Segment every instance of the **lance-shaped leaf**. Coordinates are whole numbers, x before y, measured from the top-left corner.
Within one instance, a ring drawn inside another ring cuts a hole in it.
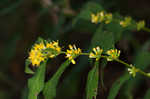
[[[91,41],[91,46],[90,47],[91,49],[97,46],[100,46],[104,51],[104,52],[110,49],[114,48],[114,43],[115,45],[113,33],[108,31],[106,31],[104,30],[102,25],[100,25],[94,34]]]
[[[116,97],[118,92],[119,92],[120,87],[125,83],[125,81],[129,80],[130,76],[126,71],[119,79],[114,82],[109,92],[108,98],[106,99],[115,99],[115,97]]]
[[[68,60],[64,62],[53,76],[45,85],[43,92],[45,99],[54,99],[56,95],[56,88],[60,77],[64,71],[67,67],[68,65],[69,67],[70,62],[71,64],[70,60]]]
[[[30,74],[34,74],[34,72],[29,68],[29,64],[31,64],[31,62],[27,59],[26,58],[25,65],[25,73]]]
[[[90,72],[89,72],[87,81],[86,92],[86,99],[94,99],[92,98],[96,99],[98,87],[99,76],[98,65],[99,67],[99,63],[100,62],[96,61],[94,66]]]
[[[43,90],[44,86],[45,74],[46,66],[46,62],[45,62],[41,63],[41,64],[38,68],[33,77],[28,80],[28,91],[29,89],[28,93],[29,91],[28,95],[28,99],[37,99],[39,93]]]

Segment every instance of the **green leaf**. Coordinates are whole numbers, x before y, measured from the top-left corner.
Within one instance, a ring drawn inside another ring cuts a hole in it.
[[[29,64],[31,64],[31,62],[27,59],[26,58],[25,65],[25,73],[30,74],[34,74],[34,72],[29,68]]]
[[[74,24],[81,19],[84,20],[90,21],[91,19],[91,15],[92,13],[96,13],[102,10],[103,10],[102,6],[101,6],[98,4],[94,2],[89,2],[86,4],[85,5],[82,9],[79,15],[73,20],[73,24]]]
[[[45,62],[41,63],[41,64],[37,69],[37,70],[33,76],[33,77],[28,80],[28,88],[29,90],[28,93],[29,91],[28,95],[28,99],[37,99],[39,93],[43,90],[44,86],[45,74],[46,66],[46,62]]]
[[[150,61],[149,62],[150,56],[150,52],[146,51],[142,51],[138,52],[134,59],[135,59],[134,62],[135,66],[138,68],[142,69],[143,71],[148,65],[149,67]]]
[[[56,95],[56,88],[60,77],[64,71],[67,67],[68,65],[69,67],[70,62],[71,64],[70,60],[68,60],[64,62],[53,76],[45,85],[43,92],[45,99],[54,99]]]
[[[113,33],[108,31],[103,30],[103,26],[101,24],[94,34],[91,41],[91,47],[89,48],[95,48],[93,47],[99,46],[105,51],[109,50],[110,49],[114,48],[114,44],[115,44],[114,40]]]
[[[150,89],[148,89],[144,97],[144,99],[150,99]]]
[[[82,8],[80,13],[78,14],[80,15],[78,15],[74,18],[72,22],[72,26],[76,29],[81,31],[82,29],[82,31],[93,32],[96,30],[96,25],[92,23],[91,22],[91,15],[92,13],[96,13],[103,10],[103,8],[101,7],[102,6],[94,2],[89,2],[85,4],[86,5],[82,7],[84,8]]]
[[[111,24],[106,24],[106,27],[107,31],[112,32],[113,33],[115,42],[119,41],[121,39],[122,35],[122,34],[124,30],[120,25],[120,24],[113,22],[109,23]]]
[[[90,72],[88,74],[87,84],[86,89],[86,99],[94,99],[92,98],[96,99],[98,87],[99,75],[99,70],[98,72],[99,68],[98,70],[99,64],[98,60],[97,62],[96,60],[94,67],[93,67],[91,71],[90,69]]]
[[[119,79],[114,82],[109,92],[108,98],[106,99],[115,99],[115,96],[116,98],[118,91],[119,93],[120,88],[125,82],[125,81],[129,80],[130,76],[126,71]]]

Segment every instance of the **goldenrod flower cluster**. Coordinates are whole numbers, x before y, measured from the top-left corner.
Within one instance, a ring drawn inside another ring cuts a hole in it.
[[[97,13],[96,14],[92,13],[91,16],[91,22],[96,24],[104,22],[106,24],[107,24],[111,23],[113,19],[112,14],[113,13],[107,13],[103,11]],[[118,23],[124,28],[132,25],[133,27],[136,26],[136,28],[138,31],[144,28],[145,26],[145,21],[141,20],[143,21],[136,22],[136,25],[133,21],[132,23],[132,18],[129,16],[125,17],[124,18],[124,19],[120,21],[121,20],[115,19],[114,18],[114,22],[117,22]]]
[[[96,60],[97,62],[100,58],[103,51],[104,50],[99,48],[101,47],[97,46],[96,48],[93,48],[93,52],[90,52],[89,57],[90,58],[96,58]]]
[[[66,58],[67,58],[73,63],[71,64],[76,64],[76,63],[74,59],[76,57],[79,55],[80,55],[81,51],[82,52],[80,48],[76,48],[76,46],[75,45],[71,46],[73,45],[69,45],[69,48],[65,54],[66,54]]]
[[[138,31],[144,28],[145,26],[145,21],[140,21],[138,22],[137,23],[137,29]]]
[[[53,41],[53,42],[46,43],[46,49],[48,50],[45,50],[46,53],[49,58],[53,58],[60,54],[61,52],[61,48],[58,43],[58,40],[57,42]]]
[[[30,62],[31,62],[33,66],[39,66],[40,63],[44,61],[44,60],[48,58],[52,58],[58,55],[59,53],[60,55],[61,49],[58,44],[58,40],[56,43],[55,41],[51,42],[45,42],[45,44],[42,40],[40,43],[37,43],[34,45],[29,53],[29,58],[28,58]],[[47,51],[50,50],[52,51]]]
[[[135,77],[137,72],[139,72],[146,76],[150,77],[150,73],[146,73],[144,72],[132,65],[130,65],[118,59],[120,55],[120,50],[115,49],[111,49],[107,51],[106,50],[106,54],[101,54],[103,53],[103,49],[102,49],[98,46],[94,48],[93,49],[90,53],[82,53],[81,49],[76,47],[75,45],[69,45],[69,50],[68,48],[66,52],[61,50],[61,46],[60,48],[58,41],[47,42],[46,40],[41,40],[41,42],[34,44],[34,45],[29,53],[29,55],[28,59],[34,67],[35,66],[39,66],[41,62],[42,62],[48,59],[49,58],[53,58],[60,54],[66,54],[66,58],[68,58],[68,59],[72,64],[76,64],[76,61],[74,60],[77,56],[82,55],[88,55],[90,59],[91,58],[95,58],[97,62],[102,56],[102,58],[106,58],[108,62],[109,61],[113,61],[114,60],[123,64],[127,66],[128,68],[129,73],[134,77]]]
[[[66,50],[66,52],[62,51],[60,46],[59,45],[58,41],[46,42],[48,41],[42,41],[39,43],[37,43],[34,45],[29,53],[29,57],[28,58],[32,65],[35,66],[39,66],[41,62],[42,62],[49,58],[53,58],[60,54],[64,53],[65,55],[66,53],[66,58],[67,58],[73,63],[71,64],[76,64],[75,60],[74,60],[77,56],[82,55],[89,55],[89,58],[95,58],[97,62],[99,60],[103,51],[103,49],[102,49],[98,46],[95,48],[93,48],[92,52],[88,53],[82,53],[81,49],[76,47],[75,45],[69,45],[69,49]],[[108,50],[107,53],[109,56],[106,57],[108,61],[111,61],[119,57],[120,53],[121,52],[116,49],[110,49],[112,50]]]
[[[116,59],[118,59],[118,58],[120,55],[120,50],[114,49],[110,49],[112,50],[109,50],[105,53],[108,55],[107,60],[108,61],[112,61]]]
[[[109,24],[112,20],[112,14],[110,13],[106,13],[103,11],[100,12],[96,14],[93,14],[92,12],[91,17],[91,22],[96,24],[101,22],[105,22],[105,24]]]
[[[131,63],[130,67],[131,65],[131,68],[128,68],[129,74],[130,74],[134,77],[135,77],[137,72],[138,72],[138,68],[137,70]]]
[[[122,21],[120,21],[120,24],[122,27],[126,27],[132,24],[131,23],[132,18],[130,17],[124,17],[126,18]]]

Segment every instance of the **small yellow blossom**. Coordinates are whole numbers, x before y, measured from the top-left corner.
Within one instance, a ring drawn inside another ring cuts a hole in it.
[[[122,21],[120,21],[120,25],[123,27],[126,27],[130,25],[131,23],[132,18],[130,17],[124,17],[126,18]]]
[[[73,63],[71,64],[76,64],[75,60],[73,59],[76,57],[81,53],[81,49],[80,48],[76,48],[76,46],[75,45],[71,46],[73,45],[69,45],[69,50],[67,50],[66,54],[66,58],[67,58]]]
[[[106,13],[103,11],[100,12],[95,15],[96,14],[91,14],[91,22],[96,24],[100,22],[105,22],[105,24],[109,24],[112,20],[112,14],[110,13]]]
[[[112,21],[112,14],[111,13],[107,13],[106,15],[105,13],[105,23],[108,24]]]
[[[148,73],[147,74],[150,78],[150,73]]]
[[[114,49],[110,49],[112,50],[109,50],[105,53],[110,56],[107,56],[107,61],[111,61],[118,58],[120,55],[120,50]]]
[[[46,42],[44,43],[43,41],[39,43],[37,43],[34,45],[29,53],[29,59],[33,66],[39,66],[41,62],[48,58],[52,58],[60,54],[61,52],[61,48],[58,44],[58,40],[56,43],[55,41],[51,42]]]
[[[131,68],[128,68],[129,74],[130,74],[134,77],[135,77],[137,72],[138,72],[138,68],[137,70],[131,63],[130,67],[131,65]]]
[[[46,57],[44,56],[43,55],[40,50],[32,49],[29,54],[29,59],[31,62],[33,66],[38,66],[41,62],[45,60]]]
[[[101,22],[103,22],[105,18],[105,14],[104,11],[102,11],[98,13],[100,23]]]
[[[58,43],[58,40],[57,42],[55,41],[51,42],[47,42],[46,44],[46,48],[52,50],[47,52],[50,58],[52,58],[60,54],[61,52],[61,48]]]
[[[99,17],[97,13],[97,15],[93,14],[91,14],[91,22],[97,24],[99,21]]]
[[[141,21],[137,22],[137,29],[138,31],[145,27],[145,21]]]
[[[103,51],[102,48],[101,50],[99,46],[95,47],[97,48],[93,48],[93,52],[90,52],[89,57],[90,58],[96,58],[96,60],[97,62],[100,58]]]
[[[40,44],[35,44],[33,48],[36,50],[41,50],[46,48],[43,42],[38,43]]]

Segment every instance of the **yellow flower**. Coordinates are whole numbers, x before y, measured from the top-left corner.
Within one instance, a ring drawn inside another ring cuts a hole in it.
[[[91,22],[97,24],[99,21],[99,16],[94,14],[91,14]]]
[[[96,61],[98,61],[100,58],[103,51],[102,49],[100,49],[100,47],[98,46],[96,48],[93,48],[93,52],[90,52],[90,54],[89,54],[89,58],[96,58]],[[94,52],[94,53],[93,53]]]
[[[40,50],[34,49],[32,49],[29,54],[29,59],[31,62],[33,66],[39,66],[40,63],[45,60],[46,57],[44,56],[43,55]]]
[[[124,17],[126,18],[122,21],[120,21],[120,25],[123,27],[126,27],[130,25],[131,23],[132,18],[130,17]]]
[[[128,70],[129,74],[130,74],[134,77],[135,77],[137,72],[138,72],[138,68],[137,70],[132,64],[131,65],[130,64],[131,68],[128,68]]]
[[[145,21],[141,21],[137,22],[137,29],[138,31],[145,27]]]
[[[35,44],[33,48],[36,50],[41,50],[46,48],[43,42],[38,43],[40,44]]]
[[[47,51],[48,54],[50,58],[52,58],[60,54],[61,52],[61,48],[58,43],[58,40],[57,42],[55,41],[51,42],[47,42],[46,44],[46,48],[51,50],[52,51]]]
[[[43,41],[39,43],[37,43],[34,45],[29,53],[29,59],[33,66],[39,66],[41,62],[48,58],[52,58],[55,57],[61,53],[61,48],[58,44],[58,40],[56,43],[55,41],[51,42],[46,42],[44,43]]]
[[[105,18],[105,14],[104,11],[102,11],[98,13],[100,23],[101,22],[103,22]]]
[[[105,13],[105,23],[108,24],[112,21],[112,14],[111,13],[107,13],[106,15]]]
[[[66,58],[67,58],[73,63],[71,64],[76,64],[75,60],[73,59],[76,57],[81,53],[81,49],[80,48],[76,48],[76,46],[75,45],[71,46],[73,45],[69,45],[69,50],[67,50],[66,54]]]
[[[112,50],[109,50],[105,53],[110,56],[107,56],[107,61],[111,61],[118,58],[120,55],[120,50],[114,49],[110,49]]]

